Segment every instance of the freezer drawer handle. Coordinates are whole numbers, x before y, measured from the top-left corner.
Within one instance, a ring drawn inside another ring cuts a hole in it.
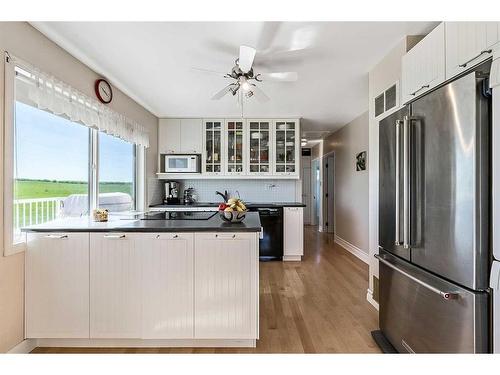
[[[458,299],[460,294],[457,292],[443,291],[432,286],[422,281],[401,269],[396,266],[379,255],[375,253],[374,257],[387,266],[409,278],[420,285],[428,289],[444,298],[445,300],[449,300]]]
[[[458,66],[463,68],[468,66],[467,65],[478,58],[484,54],[490,54],[492,53],[492,49],[487,49],[489,50],[483,50],[477,55],[464,63]]]
[[[104,235],[104,238],[111,239],[122,239],[126,238],[126,235],[125,234],[119,235],[115,235],[108,234]]]

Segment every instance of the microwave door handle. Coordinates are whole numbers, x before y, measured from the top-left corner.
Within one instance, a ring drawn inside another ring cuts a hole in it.
[[[404,122],[401,120],[397,120],[395,126],[396,136],[395,149],[396,147],[395,164],[395,171],[396,169],[395,178],[395,245],[401,245],[400,236],[400,154],[401,150],[400,143],[400,134],[401,124]]]

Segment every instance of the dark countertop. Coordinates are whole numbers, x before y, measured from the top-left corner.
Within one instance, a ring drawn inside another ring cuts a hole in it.
[[[245,204],[248,208],[273,207],[306,207],[306,205],[300,202],[245,202]],[[217,207],[221,202],[197,202],[189,205],[179,204],[158,204],[148,206],[151,208],[168,208],[191,207]]]
[[[248,212],[243,223],[228,223],[223,221],[218,214],[207,220],[142,220],[126,219],[126,217],[110,217],[110,221],[101,223],[93,222],[89,217],[79,218],[67,218],[59,219],[49,222],[28,227],[22,229],[23,232],[261,232],[261,224],[259,216],[257,212]]]

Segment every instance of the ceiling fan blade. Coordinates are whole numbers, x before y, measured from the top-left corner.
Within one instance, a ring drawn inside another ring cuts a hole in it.
[[[298,80],[298,73],[296,72],[275,72],[271,73],[261,73],[258,79],[262,79],[263,81],[288,82],[294,82]]]
[[[228,85],[218,92],[212,97],[212,100],[218,100],[225,96],[227,94],[231,92],[232,94],[232,90],[234,90],[238,85],[234,83]]]
[[[225,77],[223,76],[226,75],[226,73],[212,70],[208,69],[193,67],[191,67],[191,69],[198,72],[210,74],[217,75],[221,77]]]
[[[258,101],[263,103],[269,101],[270,99],[261,89],[256,86],[257,85],[252,84],[250,90],[251,91],[252,91],[254,96],[256,97]]]
[[[242,46],[244,45],[240,46],[240,50],[238,64],[242,72],[247,73],[252,67],[256,52],[257,51],[253,48],[248,46]]]

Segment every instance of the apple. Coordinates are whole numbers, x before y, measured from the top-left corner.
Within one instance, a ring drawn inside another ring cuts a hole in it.
[[[219,203],[218,209],[219,211],[223,211],[227,208],[227,204],[225,203],[221,203],[220,205]]]

